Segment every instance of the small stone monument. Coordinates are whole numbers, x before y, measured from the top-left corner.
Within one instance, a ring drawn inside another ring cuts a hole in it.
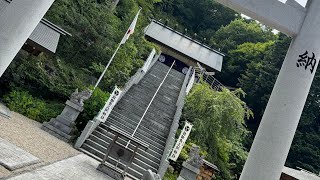
[[[190,153],[189,154],[190,158],[181,165],[183,165],[182,169],[178,178],[178,180],[196,180],[197,177],[200,172],[200,168],[204,161],[204,156],[200,156],[200,148],[197,146],[193,145],[190,149]]]
[[[75,92],[71,94],[70,100],[66,100],[66,105],[62,113],[55,118],[53,118],[48,122],[44,122],[42,128],[44,130],[55,136],[60,139],[66,142],[70,142],[75,138],[74,133],[76,129],[75,124],[75,120],[76,120],[78,116],[83,110],[84,101],[90,98],[92,92],[91,90],[87,90],[80,92],[79,93],[77,88]]]

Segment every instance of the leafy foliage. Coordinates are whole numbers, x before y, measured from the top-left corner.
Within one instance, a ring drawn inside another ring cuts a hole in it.
[[[103,108],[104,105],[107,99],[109,98],[110,94],[101,90],[100,88],[96,88],[91,97],[86,101],[84,106],[84,110],[80,115],[77,120],[76,123],[77,128],[80,130],[84,129],[88,121],[93,119],[95,115],[97,115],[101,108]],[[90,87],[91,90],[94,87]]]
[[[242,146],[241,143],[243,139],[248,133],[245,127],[244,120],[247,119],[253,115],[244,102],[239,98],[245,94],[240,88],[232,92],[227,89],[223,89],[221,92],[212,90],[208,84],[205,83],[201,84],[196,84],[186,99],[186,104],[184,108],[184,119],[194,123],[194,127],[190,137],[208,152],[208,160],[217,164],[222,172],[222,179],[231,179],[231,174],[229,169],[232,169],[231,163],[234,161],[238,163],[243,163],[246,156],[245,150]],[[235,149],[237,149],[238,153],[235,153]],[[236,164],[236,166],[241,166],[241,164]],[[238,171],[233,173],[239,173]]]
[[[36,98],[35,98],[26,91],[22,90],[13,90],[8,94],[4,96],[4,102],[7,103],[8,107],[12,110],[16,112],[20,113],[32,119],[36,120],[40,122],[43,122],[58,115],[62,109],[60,107],[62,106],[53,103],[51,104],[46,104],[43,100]]]
[[[76,88],[84,89],[95,83],[112,55],[115,48],[126,31],[139,7],[143,7],[135,32],[120,50],[111,65],[98,89],[90,100],[86,102],[85,109],[77,121],[77,126],[80,132],[87,121],[91,119],[99,110],[115,85],[122,87],[128,79],[142,64],[154,45],[143,38],[143,29],[149,23],[149,19],[154,18],[202,42],[218,48],[228,55],[224,58],[223,70],[217,76],[226,86],[240,87],[248,94],[242,98],[256,115],[246,124],[254,134],[258,126],[289,45],[291,39],[282,34],[274,35],[269,28],[260,24],[255,21],[242,19],[239,14],[211,0],[121,0],[115,8],[114,0],[60,0],[55,2],[46,15],[47,19],[59,25],[72,34],[72,37],[61,37],[56,56],[49,56],[42,54],[37,57],[29,56],[24,52],[20,52],[0,79],[0,96],[6,95],[3,100],[14,110],[42,122],[58,115],[64,107],[64,102]],[[241,108],[227,101],[231,92],[226,91],[213,93],[209,93],[203,85],[198,85],[187,101],[198,104],[195,108],[187,102],[188,111],[184,111],[185,118],[196,123],[197,137],[193,137],[196,143],[207,149],[208,155],[219,167],[224,173],[223,178],[229,179],[232,174],[238,174],[241,170],[246,154],[243,147],[243,142],[248,149],[251,144],[252,138],[248,137],[239,138],[239,133],[247,134],[240,119],[228,119],[240,113],[227,108]],[[291,149],[287,161],[287,165],[292,167],[299,166],[314,172],[320,172],[319,132],[320,128],[319,111],[319,74],[317,73],[313,84]],[[206,123],[211,124],[214,129],[207,129]],[[208,94],[208,99],[197,89],[204,90],[203,94]],[[230,113],[228,118],[224,112]],[[191,97],[203,98],[200,100]],[[241,128],[239,132],[233,132]],[[239,97],[241,93],[237,90]]]

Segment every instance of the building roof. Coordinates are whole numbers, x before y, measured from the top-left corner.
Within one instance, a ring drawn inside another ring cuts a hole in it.
[[[216,70],[221,72],[223,57],[226,55],[217,50],[211,48],[173,29],[157,21],[153,20],[148,26],[145,30],[145,36],[155,42],[159,44],[164,45],[168,47],[174,51],[178,52],[188,57],[194,61],[199,62]]]
[[[208,166],[217,171],[220,171],[217,166],[211,163],[206,160],[203,160],[203,161],[206,166]]]
[[[59,42],[60,36],[61,35],[67,35],[72,36],[71,34],[54,24],[46,19],[43,18],[32,33],[29,38],[27,42],[27,43],[32,45],[33,46],[37,46],[41,51],[45,51],[47,53],[55,53]]]
[[[284,167],[282,171],[282,173],[283,173],[299,180],[320,180],[320,177],[315,174],[312,173],[302,169],[298,170],[287,167]]]

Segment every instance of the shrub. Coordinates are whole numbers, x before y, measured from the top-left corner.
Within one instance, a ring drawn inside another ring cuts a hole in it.
[[[92,95],[88,100],[84,102],[84,110],[79,116],[76,122],[76,125],[79,132],[81,132],[85,127],[88,121],[93,119],[104,105],[107,99],[109,98],[110,94],[107,92],[102,91],[100,88],[96,88]]]
[[[48,121],[52,118],[58,117],[57,116],[61,113],[65,106],[63,103],[57,102],[53,102],[51,101],[46,103],[46,107],[43,110],[40,115],[40,118],[36,121],[43,122]]]
[[[8,94],[4,96],[4,101],[11,110],[19,113],[24,115],[29,118],[35,120],[39,122],[49,121],[50,119],[55,117],[61,113],[63,109],[64,105],[62,103],[54,102],[49,102],[47,103],[41,99],[33,97],[28,91],[18,89],[14,89],[16,90],[13,90]]]
[[[39,99],[33,97],[27,91],[13,90],[8,94],[4,96],[4,101],[10,109],[14,111],[22,114],[32,119],[36,120],[40,120],[41,112],[43,112],[46,107],[46,106],[45,102]]]

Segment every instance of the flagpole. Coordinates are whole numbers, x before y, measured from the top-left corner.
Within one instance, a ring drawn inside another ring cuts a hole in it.
[[[132,25],[133,24],[131,24],[128,29],[124,35],[122,39],[118,45],[118,46],[110,59],[104,70],[100,76],[94,87],[93,92],[96,89],[102,79],[106,72],[108,68],[112,62],[115,56],[123,43],[123,42],[126,37],[126,36]],[[142,8],[140,6],[140,8],[136,16],[138,16]]]
[[[108,68],[113,60],[119,49],[122,44],[122,43],[119,43],[119,44],[114,53],[110,59],[104,70],[100,76],[94,87],[93,92],[99,84],[106,72]],[[122,40],[120,41],[122,42]]]

